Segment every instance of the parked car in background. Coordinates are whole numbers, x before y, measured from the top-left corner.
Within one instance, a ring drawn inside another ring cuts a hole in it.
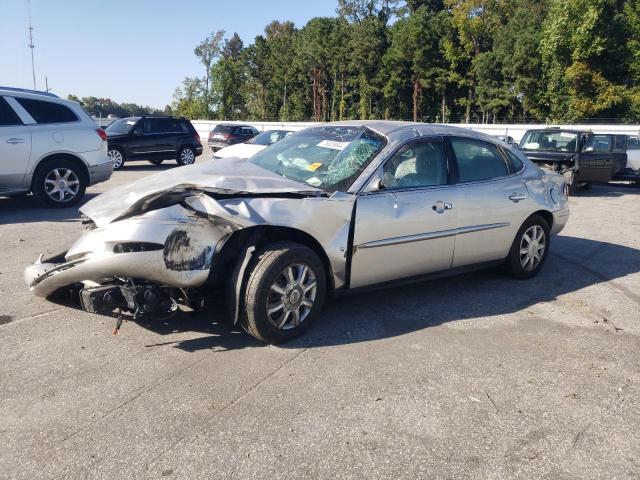
[[[584,188],[595,182],[605,183],[611,181],[620,171],[626,167],[627,161],[626,147],[627,139],[626,135],[600,134],[587,131],[549,128],[543,129],[528,130],[524,135],[519,146],[522,152],[531,160],[541,166],[563,175],[570,192],[574,192],[579,188]]]
[[[194,163],[197,156],[201,155],[203,149],[199,135],[189,120],[181,117],[167,116],[144,116],[122,118],[115,121],[106,128],[106,132],[108,139],[108,155],[112,162],[115,170],[122,168],[126,162],[137,160],[146,160],[156,165],[160,164],[165,160],[175,159],[179,165],[190,165]]]
[[[226,302],[231,320],[260,340],[271,343],[288,340],[302,333],[317,319],[327,295],[389,282],[445,275],[501,264],[517,279],[533,278],[543,267],[551,245],[551,236],[564,229],[569,213],[562,176],[542,171],[519,151],[480,133],[453,127],[404,122],[356,121],[316,125],[287,137],[246,160],[226,158],[160,174],[105,193],[80,209],[88,219],[86,233],[64,254],[37,262],[25,269],[25,281],[34,294],[44,298],[63,288],[78,296],[83,309],[94,313],[133,312],[134,317],[164,315],[178,304],[213,295]]]
[[[514,147],[518,147],[518,143],[516,142],[512,136],[506,135],[492,135],[492,137],[504,142],[508,144],[509,146]]]
[[[267,147],[281,140],[293,132],[292,131],[286,130],[267,130],[259,134],[245,142],[227,147],[221,149],[214,153],[214,159],[230,157],[248,158]]]
[[[209,134],[208,145],[215,152],[223,148],[240,143],[243,143],[254,137],[260,133],[255,127],[249,125],[239,124],[222,123],[217,125]]]
[[[107,156],[106,134],[83,110],[78,103],[62,99],[50,93],[4,87],[0,87],[0,196],[8,196],[32,193],[43,204],[53,207],[66,207],[77,204],[83,198],[86,187],[109,179],[112,173],[112,165]]]

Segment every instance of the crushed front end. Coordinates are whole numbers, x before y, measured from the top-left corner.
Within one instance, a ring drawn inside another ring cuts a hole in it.
[[[161,314],[175,310],[178,303],[188,302],[188,291],[206,283],[215,252],[234,230],[233,225],[205,217],[183,203],[159,209],[97,227],[90,220],[86,232],[66,253],[47,259],[41,258],[24,270],[25,282],[36,296],[46,298],[61,290],[70,290],[76,297],[83,309],[92,313],[110,314],[115,311],[127,311],[135,317]]]

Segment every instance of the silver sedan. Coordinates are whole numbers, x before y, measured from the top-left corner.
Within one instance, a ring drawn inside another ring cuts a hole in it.
[[[167,171],[101,195],[81,208],[88,230],[71,248],[54,258],[39,260],[25,269],[25,281],[34,294],[45,298],[61,290],[73,292],[85,310],[96,313],[150,317],[162,315],[186,305],[205,309],[210,301],[225,301],[231,320],[260,340],[271,343],[291,339],[311,327],[328,295],[409,279],[422,279],[500,264],[516,279],[535,277],[546,262],[552,235],[561,231],[570,216],[562,176],[542,171],[517,150],[484,134],[448,126],[380,121],[327,123],[295,133],[246,160],[228,158]]]

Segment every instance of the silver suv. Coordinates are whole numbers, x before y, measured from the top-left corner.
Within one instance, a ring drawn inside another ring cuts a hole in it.
[[[105,132],[86,114],[78,103],[61,99],[54,94],[13,88],[0,87],[0,196],[10,196],[31,193],[43,204],[54,207],[67,207],[78,203],[84,195],[87,186],[108,180],[112,173],[112,163],[107,156],[107,138]]]

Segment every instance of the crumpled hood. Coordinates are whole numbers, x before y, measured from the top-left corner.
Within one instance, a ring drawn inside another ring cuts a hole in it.
[[[299,194],[303,196],[315,196],[323,194],[322,190],[280,176],[243,159],[233,157],[212,161],[208,161],[195,165],[172,169],[147,177],[125,186],[115,188],[99,196],[82,206],[80,212],[91,219],[99,227],[126,216],[137,210],[144,211],[145,205],[174,193],[189,191],[233,196],[256,195]]]

